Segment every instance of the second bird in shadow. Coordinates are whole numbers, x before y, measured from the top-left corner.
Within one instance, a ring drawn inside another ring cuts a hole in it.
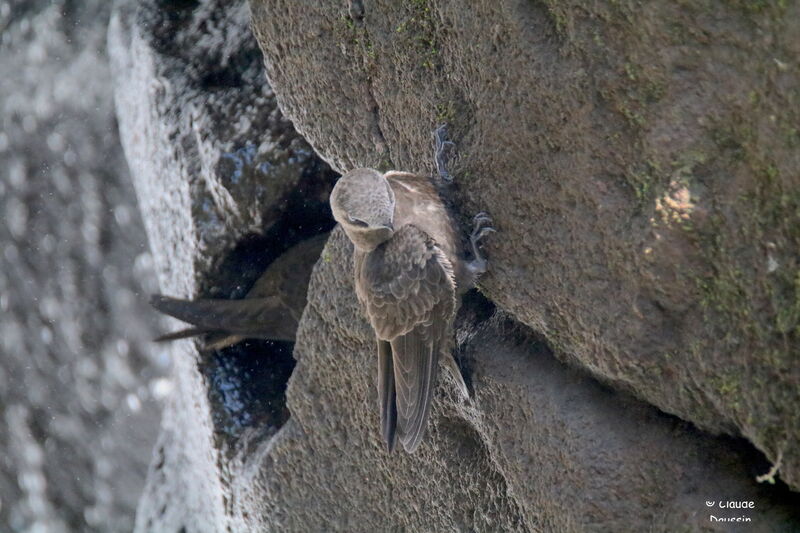
[[[192,300],[180,299],[162,295],[152,295],[150,304],[159,311],[193,325],[188,328],[160,336],[155,341],[168,341],[200,335],[208,335],[205,350],[218,350],[232,345],[246,338],[253,338],[284,341],[294,341],[298,324],[307,300],[307,291],[310,275],[329,234],[324,233],[301,242],[288,250],[272,262],[243,299],[237,300],[203,298]]]

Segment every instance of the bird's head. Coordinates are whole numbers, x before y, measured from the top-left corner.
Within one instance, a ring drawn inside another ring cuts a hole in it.
[[[337,182],[330,196],[330,203],[334,218],[343,228],[348,237],[358,249],[367,252],[373,249],[390,238],[394,232],[393,224],[395,204],[395,196],[388,182],[381,173],[373,169],[361,168],[344,174]]]

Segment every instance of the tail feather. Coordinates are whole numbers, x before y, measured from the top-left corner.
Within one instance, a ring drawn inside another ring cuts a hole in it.
[[[382,340],[378,340],[379,369],[378,386],[381,420],[381,434],[389,452],[393,451],[395,447],[397,438],[397,415],[396,396],[394,376],[394,369],[392,357],[392,349],[390,343]]]
[[[170,333],[165,334],[158,337],[153,340],[156,342],[166,342],[186,338],[197,336],[205,333],[208,331],[198,328],[192,327]]]
[[[247,298],[239,300],[211,299],[184,300],[161,295],[152,295],[150,302],[153,307],[161,312],[188,323],[206,332],[219,331],[246,337],[294,341],[298,320],[288,311],[279,298],[273,296],[262,298]]]
[[[219,319],[215,300],[190,300],[180,299],[162,295],[151,295],[150,302],[151,306],[163,313],[188,323],[207,329],[220,329],[216,323]]]

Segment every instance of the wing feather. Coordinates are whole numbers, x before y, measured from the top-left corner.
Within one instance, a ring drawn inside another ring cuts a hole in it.
[[[405,449],[410,453],[414,452],[421,441],[429,414],[432,397],[435,388],[440,346],[438,342],[432,342],[418,328],[393,340],[391,344],[394,353],[403,354],[402,357],[394,357],[397,395],[397,414],[400,439]]]
[[[405,449],[412,453],[420,443],[429,414],[431,401],[435,386],[439,355],[450,333],[456,297],[452,266],[443,252],[429,236],[413,225],[407,225],[396,232],[391,239],[368,254],[358,262],[357,282],[360,286],[357,292],[366,309],[368,318],[379,340],[379,390],[381,398],[382,433],[389,447],[393,447],[394,432],[387,432],[386,421],[392,421],[387,408],[390,403],[386,397],[389,382],[393,385],[396,432]]]
[[[379,362],[378,389],[380,405],[381,419],[381,429],[382,436],[389,452],[393,451],[396,443],[397,411],[393,365],[392,349],[389,342],[378,340],[378,346]]]

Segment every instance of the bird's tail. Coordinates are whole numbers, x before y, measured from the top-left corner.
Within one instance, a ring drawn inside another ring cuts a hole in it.
[[[191,327],[170,333],[168,333],[160,336],[154,339],[154,342],[166,342],[186,338],[192,337],[206,333],[208,331],[198,328]]]
[[[201,332],[221,332],[242,337],[265,338],[275,340],[294,341],[297,319],[290,314],[278,297],[249,298],[239,300],[211,299],[184,300],[161,295],[152,295],[150,302],[153,307],[161,312],[188,323]]]
[[[221,319],[219,310],[220,304],[224,300],[203,299],[195,300],[185,300],[157,294],[151,296],[150,303],[154,308],[163,313],[198,327],[200,329],[208,330],[223,329],[220,324]]]
[[[388,341],[378,340],[378,349],[379,361],[378,392],[380,405],[381,423],[381,434],[389,452],[393,451],[395,447],[397,438],[397,414],[396,397],[392,351],[391,345]]]

